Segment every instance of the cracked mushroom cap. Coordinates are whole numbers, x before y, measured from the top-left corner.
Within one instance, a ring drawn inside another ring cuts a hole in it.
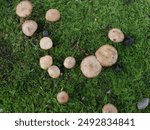
[[[59,92],[57,95],[57,99],[58,103],[63,104],[67,103],[69,99],[69,96],[67,92],[63,91]]]
[[[68,69],[70,69],[74,67],[76,63],[76,61],[74,57],[67,57],[64,61],[64,66]]]
[[[81,70],[85,77],[86,76],[88,78],[93,78],[99,75],[102,69],[102,67],[98,61],[95,56],[91,55],[92,56],[89,56],[83,59],[81,63]]]
[[[33,9],[32,3],[27,0],[23,1],[22,1],[17,5],[16,10],[16,14],[20,17],[24,18],[28,16],[32,13],[32,9]]]
[[[101,65],[105,67],[109,67],[116,63],[118,58],[118,52],[117,51],[113,46],[109,45],[104,45],[102,46],[97,50],[95,54],[97,59],[100,63]]]
[[[125,38],[124,34],[120,29],[114,28],[115,29],[111,29],[108,34],[109,39],[114,42],[119,43],[117,42],[122,42]]]
[[[48,37],[43,37],[40,41],[40,48],[44,50],[48,50],[48,49],[52,48],[53,44],[52,40]]]
[[[61,73],[60,74],[60,69],[56,66],[54,65],[48,68],[48,70],[49,76],[53,78],[59,78]]]
[[[27,20],[23,23],[22,28],[22,30],[25,35],[30,37],[31,36],[34,34],[38,27],[37,23],[35,21],[31,20]]]
[[[53,64],[53,60],[51,56],[49,55],[47,55],[40,58],[40,65],[42,69],[46,70]]]
[[[59,20],[60,18],[60,12],[56,9],[50,9],[46,12],[46,16],[45,17],[47,21],[51,22],[55,22]]]
[[[109,104],[104,105],[102,109],[102,112],[105,113],[118,113],[118,111],[116,107],[112,104],[109,103]]]

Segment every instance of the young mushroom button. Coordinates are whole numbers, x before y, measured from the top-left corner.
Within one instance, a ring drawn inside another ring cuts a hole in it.
[[[57,66],[53,65],[54,66],[49,67],[48,72],[50,77],[53,78],[59,78],[61,73],[60,74],[60,70]]]
[[[41,49],[45,50],[49,50],[48,49],[52,48],[53,44],[52,40],[48,37],[43,37],[40,41],[40,45]]]
[[[47,55],[40,58],[40,65],[42,69],[46,70],[53,64],[53,60],[51,56],[49,55]]]
[[[57,95],[57,99],[58,103],[63,104],[67,103],[69,99],[69,96],[67,92],[63,91],[59,92]]]
[[[30,37],[31,36],[34,34],[38,27],[37,23],[35,21],[31,20],[27,20],[23,23],[22,28],[22,30],[25,35]]]
[[[50,9],[46,12],[46,16],[45,17],[47,21],[51,22],[55,22],[59,20],[60,18],[60,12],[56,9]]]
[[[111,41],[118,43],[118,42],[122,42],[125,38],[124,34],[123,33],[120,29],[114,28],[116,29],[111,29],[109,32],[108,36]]]
[[[69,69],[73,68],[75,66],[76,62],[75,58],[73,57],[67,57],[64,61],[64,66]]]
[[[118,111],[116,107],[112,104],[109,103],[109,104],[104,105],[102,109],[102,112],[105,113],[118,113]]]
[[[22,1],[17,5],[16,10],[16,14],[20,17],[24,18],[28,16],[32,13],[32,9],[33,9],[32,3],[26,0],[24,1]]]
[[[99,75],[102,69],[102,67],[98,61],[95,56],[91,55],[92,56],[89,56],[83,59],[81,63],[81,70],[85,77],[86,76],[88,78],[93,78]]]
[[[113,46],[109,45],[104,45],[102,46],[97,50],[95,54],[97,59],[100,63],[102,66],[107,67],[111,66],[117,62],[118,56],[118,52],[117,51]]]

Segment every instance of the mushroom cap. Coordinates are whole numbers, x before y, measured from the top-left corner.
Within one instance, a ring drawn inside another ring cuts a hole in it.
[[[17,5],[16,10],[16,14],[20,17],[24,18],[30,15],[32,12],[33,7],[31,2],[26,0],[24,1],[22,1]]]
[[[25,35],[28,36],[32,36],[35,32],[37,30],[38,26],[36,22],[32,20],[27,20],[23,23],[22,28],[22,30]]]
[[[46,12],[46,16],[45,17],[47,21],[54,22],[58,21],[60,18],[60,12],[56,9],[50,9]]]
[[[107,67],[111,66],[117,62],[118,56],[118,52],[117,51],[113,46],[109,45],[104,45],[102,46],[97,50],[95,54],[97,59],[100,63],[102,66]]]
[[[81,70],[84,75],[88,78],[93,78],[99,75],[102,69],[102,67],[98,61],[95,56],[91,55],[92,56],[89,56],[83,59],[81,63]]]
[[[114,42],[119,43],[117,42],[122,42],[125,38],[124,34],[120,29],[114,28],[115,29],[111,29],[108,34],[109,39]]]
[[[64,61],[64,66],[69,69],[73,68],[75,66],[76,62],[75,58],[73,57],[67,57]]]
[[[64,104],[68,102],[69,98],[69,96],[67,92],[63,91],[62,91],[58,93],[57,96],[57,100],[60,104]]]
[[[40,41],[40,45],[41,49],[45,50],[49,50],[48,49],[52,48],[53,44],[52,40],[48,37],[43,37]]]
[[[46,70],[53,64],[53,60],[51,56],[49,55],[47,55],[40,58],[40,65],[42,69]]]
[[[53,65],[49,67],[48,70],[49,76],[53,78],[59,78],[60,74],[60,70],[57,66]]]
[[[102,109],[102,112],[105,113],[118,113],[118,111],[116,107],[112,104],[109,103],[109,104],[104,105]]]

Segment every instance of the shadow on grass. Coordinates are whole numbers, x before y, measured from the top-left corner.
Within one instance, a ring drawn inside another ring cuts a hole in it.
[[[7,81],[8,78],[10,73],[11,72],[13,68],[13,64],[15,61],[15,57],[13,53],[11,45],[10,45],[2,38],[0,41],[0,71],[1,75],[0,76],[0,80],[5,81]]]

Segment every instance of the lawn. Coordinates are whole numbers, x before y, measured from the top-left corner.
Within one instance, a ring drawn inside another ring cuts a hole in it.
[[[120,113],[150,112],[150,104],[145,110],[138,110],[137,105],[138,101],[145,97],[150,99],[150,0],[32,0],[32,2],[34,7],[32,15],[27,19],[33,19],[38,23],[39,27],[36,33],[30,38],[26,37],[21,31],[19,18],[16,16],[15,11],[16,6],[19,2],[19,0],[0,0],[0,111],[3,112],[79,112],[102,112],[102,107],[109,102],[115,105]],[[113,67],[107,68],[103,68],[102,72],[98,77],[91,79],[84,77],[80,69],[80,63],[85,56],[94,54],[97,49],[103,44],[111,44],[118,50],[119,56],[118,63],[121,63],[121,71],[117,73]],[[43,71],[40,67],[39,62],[39,58],[47,54],[53,55],[54,60],[54,64],[58,66],[61,70],[62,76],[58,79],[51,79],[46,71]],[[120,28],[125,34],[134,38],[135,40],[133,46],[125,46],[120,43],[114,43],[109,40],[107,35],[110,28]],[[42,33],[44,30],[48,30],[55,46],[47,51],[40,50],[39,42],[42,37]],[[51,8],[57,8],[61,13],[61,20],[55,23],[48,23],[45,19],[45,12]],[[62,90],[69,92],[70,99],[68,103],[64,105],[61,105],[57,102],[56,97],[57,93]],[[67,56],[74,56],[77,61],[76,67],[70,70],[64,69],[63,62]]]

